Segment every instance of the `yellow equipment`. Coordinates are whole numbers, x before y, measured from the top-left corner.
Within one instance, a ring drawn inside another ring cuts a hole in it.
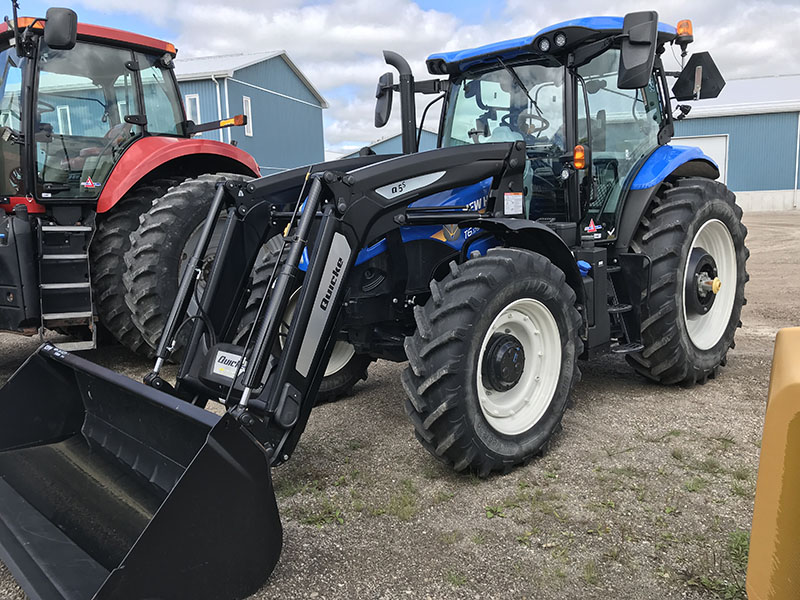
[[[762,443],[750,545],[746,587],[749,600],[796,600],[800,598],[800,327],[780,330],[776,339]]]

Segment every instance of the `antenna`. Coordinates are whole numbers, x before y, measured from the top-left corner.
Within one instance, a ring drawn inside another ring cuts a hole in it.
[[[18,57],[24,55],[21,36],[18,26],[18,16],[19,4],[18,0],[11,0],[12,7],[13,23],[11,23],[6,15],[5,22],[14,33],[14,44],[16,47]]]

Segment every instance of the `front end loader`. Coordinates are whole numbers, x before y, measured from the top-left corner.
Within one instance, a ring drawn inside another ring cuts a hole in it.
[[[324,386],[348,385],[373,358],[409,362],[402,379],[406,411],[422,446],[452,469],[486,475],[524,465],[546,450],[559,426],[580,373],[577,361],[613,352],[627,357],[637,372],[662,383],[690,385],[716,376],[733,342],[744,298],[746,250],[740,212],[713,162],[696,149],[670,146],[672,115],[661,56],[667,44],[689,41],[650,12],[617,17],[580,19],[552,26],[530,37],[428,58],[429,71],[444,78],[416,82],[404,58],[387,51],[384,58],[401,73],[397,87],[388,74],[379,81],[376,125],[387,122],[393,91],[400,91],[404,154],[332,161],[246,182],[219,181],[157,346],[155,366],[142,385],[44,345],[0,392],[0,491],[12,500],[0,505],[2,557],[28,593],[36,598],[242,598],[268,577],[281,549],[281,530],[268,470],[290,459]],[[438,150],[416,153],[414,93],[445,95]],[[676,97],[696,97],[723,84],[708,55],[677,74]],[[70,587],[70,563],[85,567],[98,592]],[[163,378],[163,367],[179,347],[183,354],[174,383]],[[211,416],[201,409],[211,402],[224,404],[224,417]],[[220,507],[211,526],[199,511]],[[138,293],[135,280],[127,279],[129,297]],[[213,246],[216,258],[207,270],[206,255]],[[141,251],[134,236],[129,255]]]

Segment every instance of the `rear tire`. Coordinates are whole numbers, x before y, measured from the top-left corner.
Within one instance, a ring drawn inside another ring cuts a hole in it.
[[[188,248],[193,235],[206,219],[214,197],[216,184],[219,180],[248,181],[252,178],[238,174],[221,174],[205,174],[185,181],[171,189],[168,193],[154,201],[150,210],[142,215],[139,226],[131,235],[130,249],[125,253],[126,271],[124,275],[125,301],[131,313],[133,322],[151,351],[156,348],[178,289],[182,261],[190,255],[192,248]],[[208,267],[213,260],[213,254],[207,254]]]
[[[353,388],[359,381],[367,379],[368,368],[373,359],[368,355],[356,353],[352,345],[344,341],[337,341],[318,392],[316,404],[334,401],[351,393]],[[280,241],[269,240],[265,246],[267,253],[262,261],[257,264],[253,274],[253,286],[240,324],[236,343],[244,344],[251,329],[260,305],[266,292],[268,282],[275,267],[280,250]]]
[[[98,225],[90,248],[91,270],[96,310],[101,324],[125,347],[138,354],[149,356],[152,351],[133,322],[131,311],[124,300],[125,292],[123,278],[126,268],[124,256],[130,247],[130,234],[138,228],[140,216],[150,209],[154,200],[164,195],[169,189],[183,181],[184,176],[160,179],[137,186],[129,192],[107,213],[98,215]]]
[[[652,264],[650,299],[643,297],[642,330],[643,351],[626,357],[630,365],[640,374],[659,383],[691,385],[704,382],[717,375],[719,367],[725,365],[728,350],[733,347],[737,327],[741,326],[740,315],[745,300],[744,287],[749,278],[745,268],[749,252],[745,245],[747,230],[741,221],[742,210],[735,202],[735,196],[722,184],[705,178],[681,178],[659,191],[634,237],[632,250],[650,257]],[[721,285],[716,292],[700,293],[699,276],[708,281],[719,275]],[[711,256],[713,262],[698,273],[696,258],[692,259],[693,251]]]
[[[441,282],[431,281],[431,297],[423,307],[415,307],[417,329],[414,335],[406,338],[405,347],[409,365],[401,379],[407,395],[406,410],[420,442],[434,456],[457,471],[471,470],[484,477],[493,471],[507,471],[541,454],[561,425],[571,391],[581,375],[576,362],[584,347],[579,334],[582,319],[575,306],[576,295],[566,282],[564,273],[543,255],[519,249],[497,249],[460,265],[451,262],[451,271]]]

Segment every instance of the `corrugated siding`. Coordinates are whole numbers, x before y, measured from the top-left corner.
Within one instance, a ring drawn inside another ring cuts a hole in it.
[[[189,94],[198,94],[200,103],[200,116],[203,123],[218,119],[216,87],[213,81],[209,80],[197,80],[195,81],[185,81],[179,82],[179,86],[181,93],[181,100],[185,103],[185,96]],[[212,131],[197,135],[209,139],[220,140],[219,131]],[[223,81],[220,79],[220,97],[222,104],[223,113],[222,117],[224,118],[224,94]]]
[[[229,109],[231,115],[243,113],[243,95],[251,98],[253,137],[245,136],[245,127],[235,127],[231,129],[231,138],[238,143],[239,147],[255,157],[264,174],[268,174],[278,169],[284,169],[324,161],[324,147],[322,109],[272,94],[228,80]],[[255,84],[270,89],[274,89],[268,80]]]
[[[233,72],[234,78],[239,80],[257,85],[319,106],[319,101],[280,56],[279,56]]]
[[[728,158],[728,186],[734,191],[786,190],[794,188],[798,123],[798,113],[777,113],[739,116],[686,119],[675,123],[675,136],[690,136],[724,134],[729,135]]]

